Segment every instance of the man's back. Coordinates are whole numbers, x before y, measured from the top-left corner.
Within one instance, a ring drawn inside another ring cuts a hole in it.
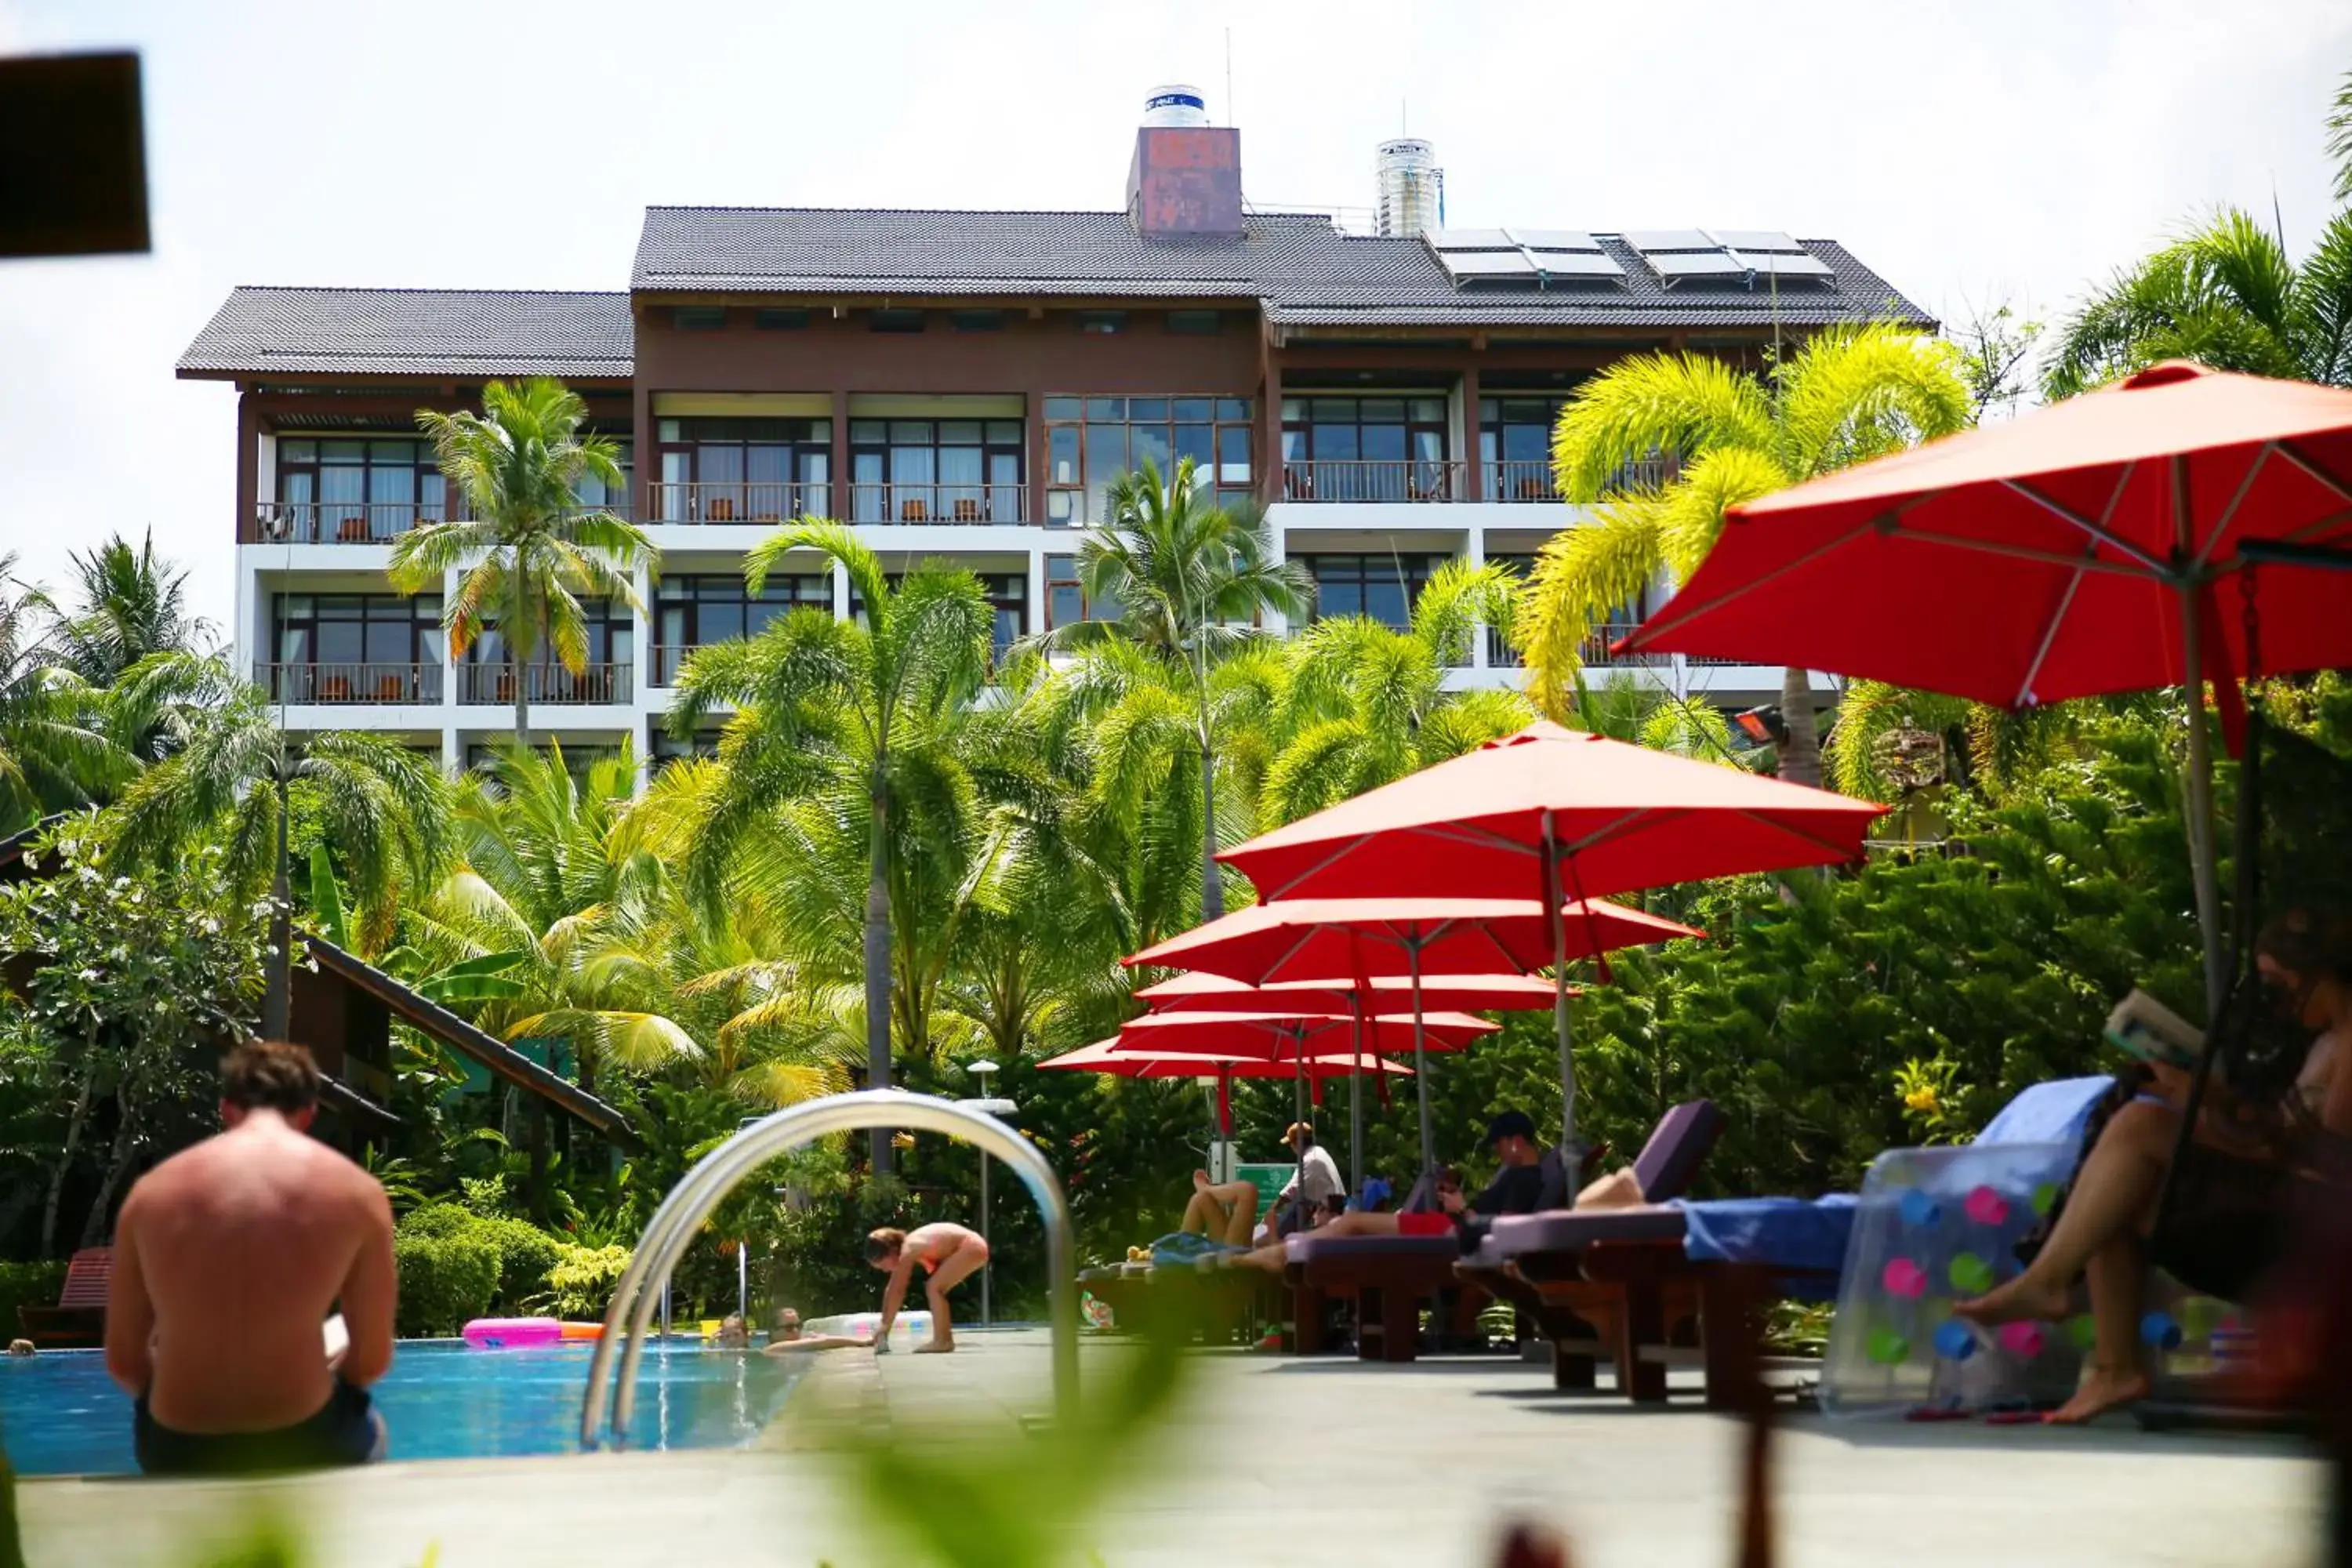
[[[110,1363],[127,1384],[142,1373],[149,1412],[163,1427],[195,1434],[267,1431],[304,1421],[322,1410],[335,1386],[322,1344],[321,1323],[340,1298],[352,1332],[352,1349],[341,1375],[361,1387],[379,1377],[389,1359],[393,1297],[390,1208],[380,1185],[355,1165],[274,1114],[256,1112],[227,1131],[163,1162],[133,1187],[118,1223],[112,1310],[129,1316],[110,1325]],[[152,1321],[152,1357],[141,1357],[142,1316]]]

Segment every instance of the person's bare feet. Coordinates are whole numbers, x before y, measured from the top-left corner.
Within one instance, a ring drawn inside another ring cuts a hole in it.
[[[951,1339],[934,1338],[916,1347],[911,1353],[917,1354],[932,1353],[950,1353],[957,1348]]]
[[[2064,1287],[2049,1287],[2028,1272],[1974,1300],[1956,1303],[1952,1310],[1954,1317],[1986,1327],[2015,1321],[2052,1321],[2065,1316],[2070,1294]]]
[[[2058,1425],[2086,1424],[2110,1410],[2145,1398],[2150,1390],[2149,1379],[2138,1367],[2106,1367],[2094,1364],[2088,1368],[2075,1394],[2063,1405],[2043,1417],[2047,1423]]]
[[[1206,1193],[1213,1185],[1205,1170],[1196,1169],[1192,1173],[1192,1181],[1197,1192]]]

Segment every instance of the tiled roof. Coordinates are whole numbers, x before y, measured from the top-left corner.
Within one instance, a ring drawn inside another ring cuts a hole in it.
[[[1458,289],[1423,240],[1345,236],[1322,216],[1253,214],[1240,239],[1151,240],[1137,234],[1123,213],[649,207],[631,280],[636,289],[673,291],[1258,299],[1275,324],[1674,326],[1814,324],[1885,314],[1927,325],[1927,315],[1832,241],[1803,242],[1836,272],[1836,287],[1790,281],[1778,290],[1662,284],[1635,253],[1612,236],[1601,242],[1624,270],[1625,282],[1545,289]]]
[[[509,375],[541,374],[567,377],[630,377],[634,369],[634,329],[627,294],[598,292],[287,288],[238,286],[179,360],[181,373]]]

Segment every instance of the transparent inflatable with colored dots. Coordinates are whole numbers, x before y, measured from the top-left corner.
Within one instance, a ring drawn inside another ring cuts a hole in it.
[[[1953,1316],[1954,1302],[1984,1293],[2020,1272],[2015,1246],[2053,1206],[2076,1160],[2074,1145],[2055,1142],[1972,1145],[1889,1151],[1874,1163],[1859,1196],[1822,1381],[1822,1406],[1839,1416],[1951,1416],[2058,1403],[2073,1391],[2081,1363],[2083,1338],[2072,1321],[1979,1329]]]

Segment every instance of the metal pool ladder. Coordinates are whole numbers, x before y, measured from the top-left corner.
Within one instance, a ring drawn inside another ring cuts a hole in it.
[[[943,1099],[882,1089],[835,1095],[786,1108],[741,1129],[692,1167],[656,1209],[617,1286],[593,1354],[581,1423],[583,1448],[599,1448],[609,1400],[611,1445],[623,1447],[634,1411],[635,1381],[653,1313],[677,1261],[717,1206],[757,1167],[828,1133],[885,1126],[935,1132],[967,1142],[1012,1168],[1039,1206],[1046,1237],[1054,1404],[1057,1419],[1066,1422],[1076,1414],[1077,1321],[1075,1239],[1065,1195],[1050,1164],[1023,1136],[987,1114]],[[617,1391],[611,1389],[616,1348],[619,1359]]]

